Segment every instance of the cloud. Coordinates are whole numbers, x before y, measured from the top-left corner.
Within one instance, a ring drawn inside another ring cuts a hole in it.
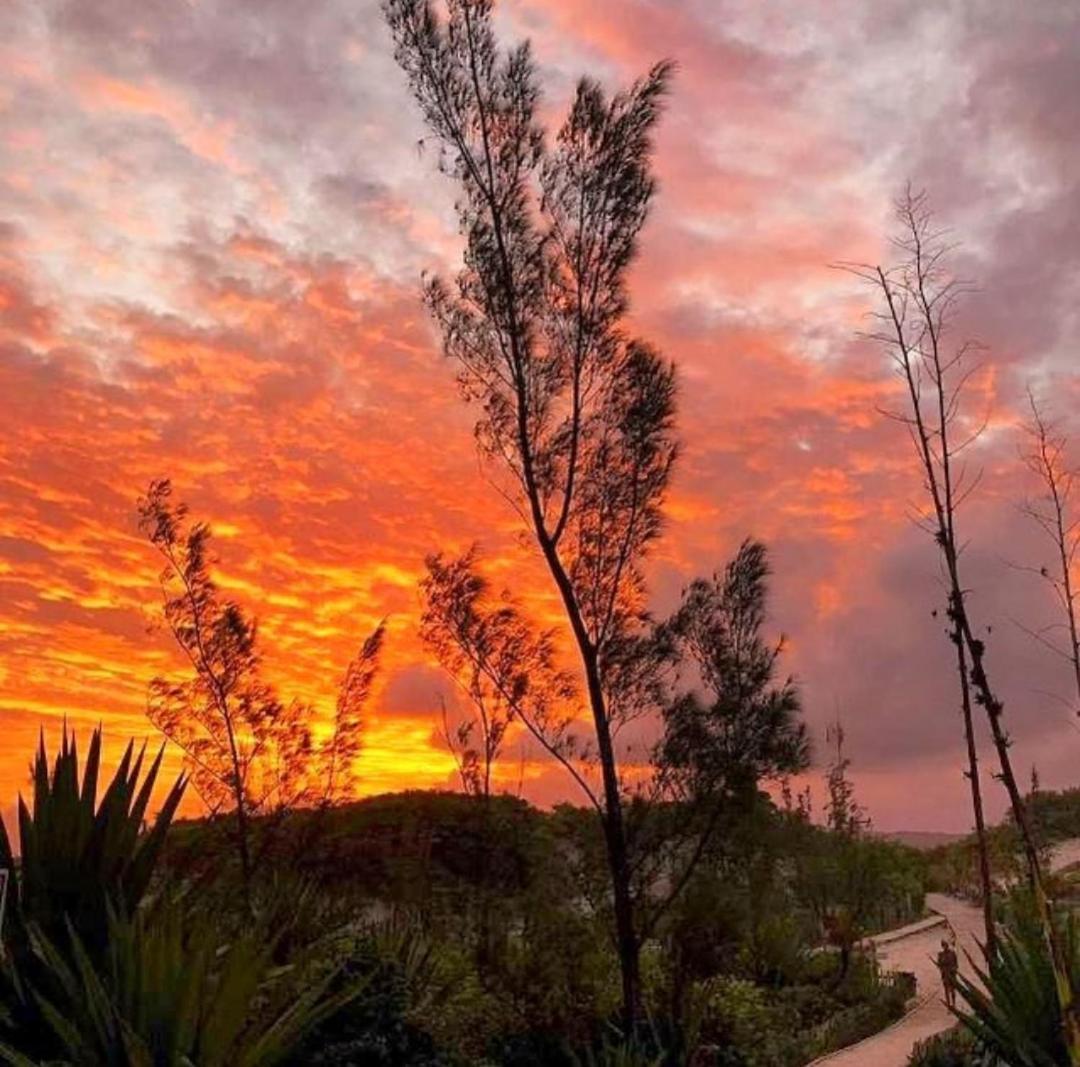
[[[0,796],[17,788],[37,725],[65,716],[139,734],[148,677],[178,665],[161,632],[146,632],[156,602],[155,562],[134,528],[134,498],[150,479],[168,474],[198,515],[214,523],[223,586],[261,616],[268,670],[285,691],[330,707],[343,664],[379,619],[390,616],[387,662],[369,729],[368,788],[453,782],[453,765],[438,744],[438,674],[418,642],[415,584],[426,552],[482,541],[497,577],[548,619],[557,615],[549,587],[472,450],[471,422],[417,299],[420,271],[452,268],[459,246],[449,184],[438,174],[375,5],[141,0],[20,1],[0,12],[0,621]],[[951,650],[931,612],[942,605],[933,545],[907,517],[920,489],[903,431],[876,412],[895,403],[896,385],[882,356],[857,340],[868,297],[830,262],[885,257],[890,201],[908,179],[925,186],[960,241],[959,265],[980,285],[957,328],[986,342],[990,366],[970,395],[992,429],[971,459],[985,477],[965,516],[971,582],[1022,765],[1045,764],[1044,782],[1068,780],[1067,676],[1018,629],[1050,619],[1044,592],[1007,564],[1038,559],[1042,546],[1014,509],[1026,488],[1016,457],[1023,387],[1032,380],[1065,416],[1075,409],[1080,187],[1077,140],[1080,19],[1072,4],[950,3],[680,3],[504,0],[499,25],[533,36],[555,113],[583,70],[623,82],[666,55],[680,66],[657,146],[660,192],[633,275],[634,326],[679,362],[684,452],[671,499],[669,533],[651,563],[657,611],[671,606],[688,577],[718,567],[747,533],[766,538],[774,552],[773,622],[785,631],[815,733],[840,711],[861,785],[880,825],[962,825],[966,811]],[[549,802],[573,791],[533,752],[520,776],[527,793]]]

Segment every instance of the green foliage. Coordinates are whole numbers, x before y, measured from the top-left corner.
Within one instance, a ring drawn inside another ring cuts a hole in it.
[[[1058,791],[1035,789],[1025,799],[1029,818],[1036,829],[1041,840],[1050,843],[1080,837],[1080,787]],[[1007,821],[1012,822],[1010,815]]]
[[[977,1050],[974,1039],[968,1030],[958,1027],[917,1043],[908,1062],[908,1067],[978,1067],[986,1061]]]
[[[1063,1040],[1060,1009],[1052,964],[1041,925],[1031,903],[1017,894],[1009,911],[996,954],[976,970],[977,982],[960,976],[957,988],[968,1009],[960,1012],[961,1021],[984,1047],[1012,1067],[1057,1067],[1069,1064],[1069,1056]],[[1072,914],[1058,917],[1061,942],[1074,988],[1080,985],[1080,922]]]
[[[626,1040],[620,1035],[609,1036],[605,1037],[596,1049],[588,1049],[582,1054],[571,1059],[572,1067],[663,1067],[668,1061],[664,1052],[656,1049],[654,1042],[646,1039]]]
[[[423,1028],[422,1021],[441,1011],[450,994],[448,983],[451,978],[442,952],[413,925],[383,924],[354,937],[351,948],[328,988],[332,994],[358,984],[365,992],[314,1026],[289,1062],[307,1067],[441,1067],[452,1060],[439,1051],[432,1036]]]
[[[842,952],[848,952],[861,937],[917,919],[922,914],[925,882],[924,864],[918,854],[903,845],[868,836],[862,837],[828,832],[817,827],[803,826],[805,840],[791,847],[800,899],[809,907],[823,936]]]
[[[98,953],[105,944],[110,906],[131,915],[146,893],[159,860],[166,834],[186,787],[182,777],[169,789],[150,832],[141,832],[161,763],[160,751],[143,776],[144,749],[135,757],[130,743],[100,802],[96,803],[101,753],[101,729],[93,732],[81,781],[76,739],[64,728],[60,750],[50,771],[43,736],[32,768],[34,795],[32,813],[21,796],[18,805],[20,860],[18,891],[10,901],[3,935],[16,957],[28,950],[28,924],[33,924],[51,941],[62,939],[69,923],[89,953]],[[13,850],[0,820],[0,865],[14,871]]]
[[[813,1032],[815,1055],[849,1046],[877,1033],[901,1017],[908,1002],[916,991],[913,976],[900,974],[873,983],[873,990],[865,997],[830,1016]]]
[[[726,1059],[720,1062],[743,1067],[774,1067],[802,1062],[803,1040],[799,1032],[799,1018],[797,1010],[790,1004],[779,1002],[769,996],[767,990],[745,979],[733,978],[718,978],[709,983],[705,995],[703,1038],[708,1044],[726,1050]]]
[[[838,954],[822,951],[814,897],[796,871],[809,859],[825,857],[822,877],[836,874],[836,836],[775,808],[763,792],[724,807],[716,836],[683,895],[642,948],[645,1005],[651,1019],[628,1044],[611,1028],[621,1003],[618,964],[612,940],[603,842],[592,812],[566,807],[545,814],[514,798],[494,796],[484,819],[468,796],[415,792],[312,812],[292,812],[277,822],[245,905],[233,865],[221,861],[231,847],[213,820],[171,826],[157,885],[168,895],[168,878],[182,875],[188,910],[151,905],[145,894],[107,895],[98,926],[66,913],[50,928],[21,925],[26,948],[0,1010],[30,1006],[5,1029],[12,1062],[163,1064],[190,1062],[279,1062],[287,1067],[572,1067],[576,1064],[713,1064],[722,1067],[796,1067],[819,1053],[865,1036],[899,1015],[905,994],[855,951],[847,977],[840,976]],[[921,908],[921,869],[914,852],[863,837],[846,846],[879,858],[868,925]],[[482,959],[475,951],[478,849],[490,858],[486,877],[497,891],[490,917],[490,952]],[[60,793],[75,754],[65,742]],[[142,780],[131,752],[122,780]],[[132,811],[140,789],[136,782],[121,810]],[[251,840],[262,841],[257,818]]]
[[[215,922],[205,914],[192,917],[175,904],[165,904],[127,919],[111,915],[104,959],[96,965],[71,924],[63,945],[31,927],[33,949],[48,980],[32,993],[62,1054],[49,1062],[86,1067],[262,1067],[281,1063],[308,1030],[359,994],[356,986],[327,994],[330,977],[292,981],[291,969],[274,967],[275,934],[259,925],[223,944]],[[34,1063],[16,1048],[6,1047],[0,1053],[16,1067]]]
[[[838,960],[831,954],[819,954],[805,971],[801,984],[768,987],[744,978],[722,975],[694,987],[694,1043],[700,1062],[725,1067],[798,1067],[817,1057],[856,1042],[876,1032],[900,1017],[915,988],[910,976],[880,978],[870,960],[859,955],[843,980],[838,982]]]
[[[1080,788],[1057,791],[1039,790],[1028,793],[1025,799],[1029,820],[1044,860],[1048,862],[1048,851],[1058,842],[1080,837]],[[977,866],[977,848],[974,834],[960,840],[931,850],[927,854],[930,890],[955,894],[975,900],[980,894]],[[1010,813],[1000,825],[988,828],[987,843],[991,868],[998,888],[1026,880],[1027,872],[1021,839]],[[1069,886],[1056,886],[1052,895],[1058,896],[1063,888],[1068,892]]]

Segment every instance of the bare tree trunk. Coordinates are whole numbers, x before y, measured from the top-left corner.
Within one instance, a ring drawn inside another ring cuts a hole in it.
[[[236,814],[237,828],[237,842],[240,857],[244,899],[247,910],[251,911],[251,887],[253,874],[249,840],[249,826],[245,802],[238,789]]]
[[[1041,632],[1032,632],[1032,636],[1068,661],[1071,667],[1077,696],[1076,714],[1080,717],[1080,638],[1076,610],[1076,592],[1071,571],[1080,545],[1080,519],[1073,517],[1071,503],[1075,472],[1063,464],[1068,441],[1063,435],[1055,434],[1042,413],[1034,395],[1029,392],[1032,419],[1028,429],[1033,448],[1024,458],[1029,469],[1043,484],[1045,495],[1042,506],[1033,501],[1026,502],[1021,510],[1039,525],[1053,543],[1056,557],[1055,574],[1045,567],[1038,568],[1038,574],[1050,584],[1061,606],[1068,637],[1068,648],[1063,650]]]

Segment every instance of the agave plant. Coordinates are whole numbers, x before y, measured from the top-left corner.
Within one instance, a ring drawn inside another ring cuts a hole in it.
[[[982,969],[976,968],[976,981],[960,976],[957,989],[968,1007],[957,1015],[987,1053],[1011,1067],[1059,1067],[1070,1062],[1063,1036],[1055,976],[1042,927],[1034,911],[1021,900],[1011,911],[997,948]],[[1074,986],[1080,983],[1080,924],[1073,915],[1058,917],[1060,935]]]
[[[276,937],[260,923],[224,945],[213,913],[188,913],[177,903],[161,902],[129,919],[110,913],[107,944],[102,962],[95,964],[70,922],[63,948],[31,926],[31,941],[48,994],[35,987],[32,995],[60,1053],[50,1058],[51,1064],[85,1067],[268,1067],[283,1062],[309,1030],[360,994],[358,984],[327,994],[334,972],[312,981],[309,973],[272,964]],[[16,1067],[33,1067],[35,1059],[22,1049],[0,1043],[0,1059]],[[32,1046],[40,1045],[40,1035],[33,1035]]]
[[[131,742],[99,803],[97,797],[101,752],[101,729],[93,732],[81,781],[77,743],[64,727],[60,751],[50,772],[43,734],[32,769],[34,791],[32,812],[20,795],[18,806],[20,861],[17,889],[9,903],[3,938],[17,958],[27,950],[27,926],[32,923],[53,941],[61,940],[69,923],[90,953],[100,952],[107,937],[109,907],[131,915],[144,897],[161,854],[164,838],[184,793],[185,777],[179,777],[167,794],[151,830],[143,834],[144,820],[162,760],[163,748],[142,776],[145,744],[136,757]],[[7,831],[0,820],[0,866],[14,872],[16,866]]]

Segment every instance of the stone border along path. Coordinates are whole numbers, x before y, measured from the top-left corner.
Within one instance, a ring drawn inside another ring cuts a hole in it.
[[[947,925],[956,936],[962,972],[969,976],[972,969],[967,957],[979,958],[978,942],[983,938],[982,916],[979,909],[955,898],[941,894],[927,894],[926,904],[937,916],[871,938],[883,971],[909,971],[916,976],[916,997],[906,1014],[887,1028],[853,1045],[815,1060],[808,1067],[827,1064],[831,1067],[905,1067],[916,1043],[951,1028],[955,1021],[944,1005],[939,974],[934,960],[943,936],[943,925]],[[1061,843],[1054,851],[1050,867],[1055,871],[1080,861],[1080,838]]]

